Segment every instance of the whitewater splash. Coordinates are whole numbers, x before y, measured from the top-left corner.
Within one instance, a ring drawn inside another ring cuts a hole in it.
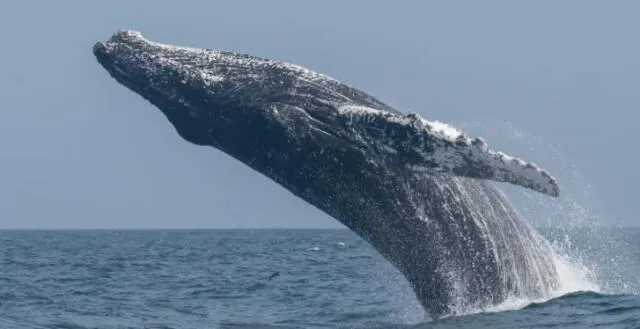
[[[552,249],[551,256],[558,275],[558,285],[556,289],[550,291],[548,295],[537,298],[524,297],[515,295],[510,295],[501,303],[487,307],[481,308],[462,310],[458,310],[457,315],[467,315],[481,313],[492,313],[516,310],[522,309],[532,304],[543,303],[556,298],[569,294],[577,292],[591,292],[602,293],[602,289],[596,282],[594,271],[583,264],[578,260],[574,259],[567,255]],[[541,237],[544,241],[543,243],[549,243]]]
[[[543,155],[537,154],[531,157],[553,159],[550,167],[565,184],[565,192],[559,201],[550,202],[536,193],[503,185],[510,195],[520,201],[517,208],[524,208],[529,215],[523,216],[528,226],[531,219],[535,219],[535,223],[557,227],[565,230],[551,242],[531,227],[533,240],[539,246],[533,249],[548,254],[557,275],[557,285],[538,297],[525,296],[512,293],[501,303],[477,308],[457,308],[453,314],[460,315],[497,312],[521,309],[535,303],[542,303],[571,293],[580,292],[611,293],[635,293],[625,288],[620,282],[602,282],[599,273],[603,270],[595,263],[584,260],[589,256],[585,251],[574,249],[572,237],[565,231],[577,228],[589,228],[597,225],[603,221],[589,206],[592,202],[592,185],[587,182],[577,168],[562,153],[557,147],[541,138],[516,127],[509,123],[498,122],[491,124],[475,122],[462,125],[467,131],[474,131],[489,137],[492,133],[497,136],[510,136],[506,140],[513,143],[512,148],[527,149],[534,151],[544,150]],[[610,244],[600,240],[596,234],[587,234],[594,244],[601,245]],[[614,268],[619,266],[621,261],[612,256],[610,260]],[[512,203],[505,197],[504,202]]]
[[[534,260],[538,258],[533,255],[537,252],[541,252],[548,255],[557,276],[557,283],[554,287],[535,297],[524,294],[519,294],[516,290],[512,290],[502,303],[490,305],[466,306],[461,307],[458,305],[464,305],[464,301],[458,301],[457,305],[453,306],[452,312],[442,317],[469,315],[480,313],[491,313],[515,310],[521,309],[535,303],[543,303],[556,298],[569,294],[577,292],[590,292],[603,293],[603,289],[597,282],[597,276],[595,271],[585,265],[581,260],[569,255],[564,246],[554,245],[548,241],[538,233],[534,232],[532,236],[538,244],[529,255]],[[534,269],[541,270],[540,274],[547,272],[545,268],[549,266],[541,263],[536,263]]]

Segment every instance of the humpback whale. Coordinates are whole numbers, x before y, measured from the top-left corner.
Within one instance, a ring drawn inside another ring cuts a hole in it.
[[[414,113],[404,114],[362,91],[326,76],[296,65],[234,52],[176,46],[147,40],[138,31],[122,30],[93,46],[93,53],[101,66],[117,81],[161,110],[180,136],[188,142],[218,149],[271,179],[295,195],[336,219],[365,240],[400,271],[411,285],[419,302],[432,317],[457,314],[499,303],[510,297],[537,298],[548,296],[559,284],[550,246],[523,220],[494,182],[513,184],[555,197],[559,195],[558,181],[538,165],[491,149],[482,138],[472,138],[445,123],[426,120]]]

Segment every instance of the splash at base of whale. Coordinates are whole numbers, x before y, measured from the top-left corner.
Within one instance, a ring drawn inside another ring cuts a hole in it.
[[[217,148],[273,180],[294,194],[330,215],[358,234],[402,272],[411,285],[419,301],[432,316],[436,317],[494,305],[513,297],[541,298],[550,294],[559,284],[550,246],[521,219],[502,193],[486,180],[511,183],[553,196],[559,195],[558,182],[548,173],[536,165],[493,150],[480,138],[471,139],[449,125],[425,120],[415,114],[405,115],[363,92],[328,77],[294,65],[231,52],[173,46],[149,41],[138,32],[122,30],[107,41],[96,43],[93,51],[100,64],[120,83],[149,101],[161,110],[183,138],[192,143]]]

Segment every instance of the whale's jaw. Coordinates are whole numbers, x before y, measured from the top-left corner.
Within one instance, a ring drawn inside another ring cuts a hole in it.
[[[544,295],[554,288],[556,276],[549,249],[517,215],[508,202],[487,180],[511,183],[553,196],[559,195],[557,180],[538,166],[490,149],[482,139],[471,139],[451,127],[425,120],[414,114],[404,115],[365,93],[325,76],[294,65],[231,52],[172,46],[146,40],[139,32],[122,30],[105,42],[96,43],[92,50],[100,64],[120,83],[148,100],[162,111],[184,139],[195,144],[215,147],[270,178],[294,194],[335,218],[365,239],[407,277],[423,306],[435,317],[461,309],[500,302],[510,295],[536,297]]]

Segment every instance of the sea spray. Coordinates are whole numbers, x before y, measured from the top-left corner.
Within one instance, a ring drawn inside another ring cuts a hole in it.
[[[564,294],[576,291],[592,291],[615,294],[624,293],[637,293],[637,284],[629,284],[629,276],[616,269],[625,269],[624,264],[629,262],[629,246],[625,239],[612,239],[603,233],[609,226],[609,217],[597,190],[579,168],[578,161],[574,159],[558,145],[548,141],[543,137],[519,128],[508,122],[473,122],[462,125],[467,131],[475,132],[502,144],[497,146],[501,148],[522,150],[520,155],[539,159],[544,162],[562,183],[563,192],[559,199],[550,200],[522,189],[515,189],[505,184],[499,184],[528,221],[537,226],[551,244],[553,251],[555,264],[558,269],[561,284],[557,294]]]

